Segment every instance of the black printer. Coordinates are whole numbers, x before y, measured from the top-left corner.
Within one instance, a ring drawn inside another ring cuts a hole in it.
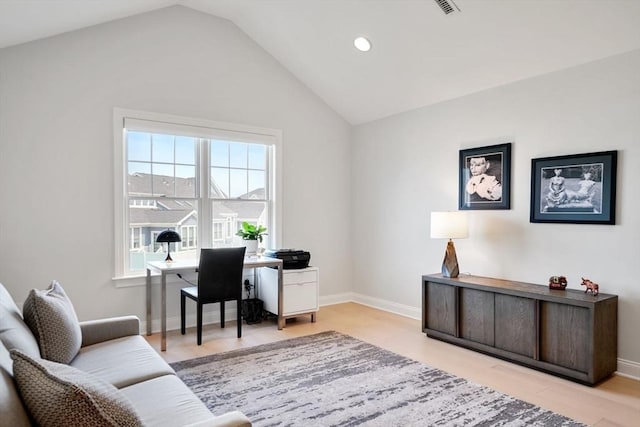
[[[310,259],[310,253],[306,251],[293,249],[269,249],[264,252],[264,256],[268,257],[277,258],[283,260],[283,269],[300,269],[308,267]]]

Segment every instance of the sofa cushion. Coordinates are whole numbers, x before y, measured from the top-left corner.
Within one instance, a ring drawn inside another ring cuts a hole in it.
[[[14,376],[21,395],[33,418],[41,426],[141,426],[142,422],[128,399],[115,387],[91,375],[69,366],[41,359],[35,360],[17,350],[11,350],[13,362]]]
[[[40,353],[38,344],[30,329],[23,320],[19,312],[12,309],[8,309],[5,305],[0,304],[0,341],[3,343],[7,350],[18,349],[33,357],[40,357]]]
[[[57,281],[53,281],[47,290],[41,291],[35,289],[31,290],[23,306],[23,312],[24,320],[33,333],[39,345],[41,357],[48,360],[68,364],[76,355],[81,347],[82,339],[79,323],[73,306],[62,287]]]
[[[76,357],[71,363],[72,366],[89,373],[120,388],[163,375],[175,374],[175,372],[141,335],[136,335],[107,341],[82,348]]]
[[[127,387],[120,390],[134,405],[140,417],[145,425],[157,427],[171,427],[180,426],[212,419],[213,415],[191,390],[175,375],[167,375]]]

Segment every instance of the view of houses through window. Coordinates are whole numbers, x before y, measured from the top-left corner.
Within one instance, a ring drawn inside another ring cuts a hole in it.
[[[134,272],[143,270],[147,261],[165,259],[167,244],[156,243],[157,234],[166,229],[176,230],[181,236],[181,242],[171,244],[171,255],[174,260],[197,257],[198,247],[242,246],[242,242],[236,234],[243,221],[269,226],[270,180],[269,145],[247,142],[130,130],[125,133],[126,155],[126,201],[128,208],[129,249],[128,270]]]

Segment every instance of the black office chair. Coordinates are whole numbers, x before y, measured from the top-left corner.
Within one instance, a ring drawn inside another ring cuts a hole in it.
[[[225,302],[237,300],[237,337],[241,338],[241,316],[242,282],[245,247],[232,248],[201,249],[197,285],[181,289],[181,333],[185,335],[185,305],[187,297],[195,301],[197,305],[197,344],[202,345],[202,305],[210,303],[220,302],[221,328],[225,327]]]

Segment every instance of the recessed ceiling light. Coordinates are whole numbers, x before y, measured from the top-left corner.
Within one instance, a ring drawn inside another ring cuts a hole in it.
[[[371,43],[366,37],[360,36],[354,39],[354,46],[359,50],[363,52],[368,52],[371,48]]]

